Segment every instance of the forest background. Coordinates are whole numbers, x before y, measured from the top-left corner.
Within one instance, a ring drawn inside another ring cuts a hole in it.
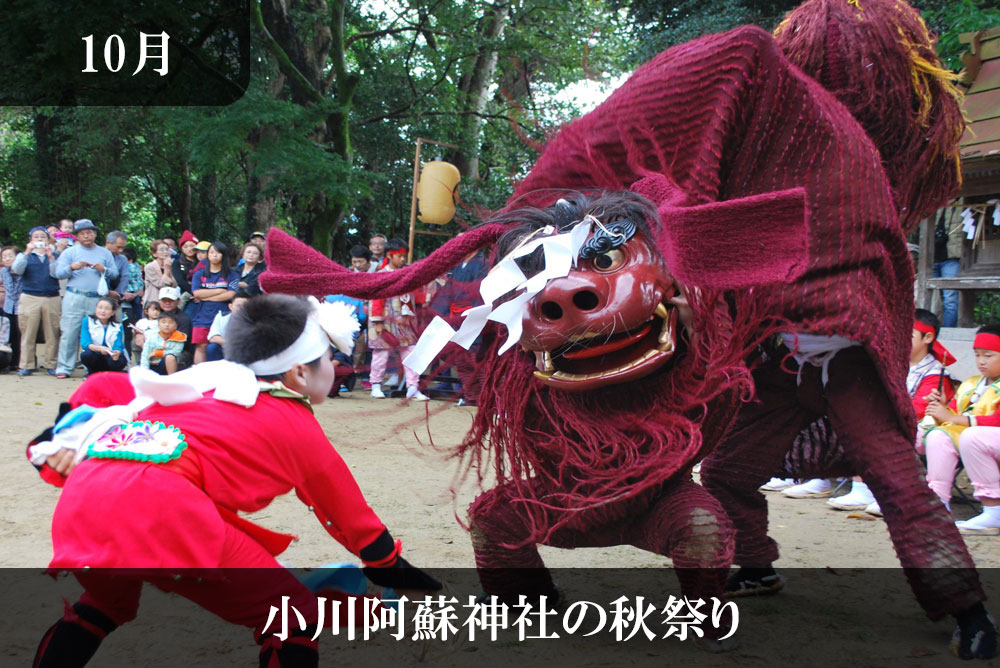
[[[639,64],[674,44],[752,22],[770,31],[797,0],[345,0],[248,0],[254,26],[251,83],[242,99],[226,107],[0,107],[0,242],[23,245],[28,228],[63,218],[92,218],[103,230],[124,229],[142,259],[148,259],[148,241],[189,228],[200,238],[235,242],[276,225],[342,262],[353,243],[365,243],[372,232],[405,238],[408,231],[415,142],[420,137],[455,145],[457,150],[424,144],[422,159],[444,158],[458,166],[462,174],[457,220],[439,229],[453,234],[480,221],[484,212],[499,208],[534,163],[544,142],[563,124],[589,109]],[[939,38],[939,49],[949,68],[961,68],[959,34],[1000,25],[1000,11],[992,0],[912,0]],[[441,243],[442,236],[420,236],[417,243],[418,258]]]

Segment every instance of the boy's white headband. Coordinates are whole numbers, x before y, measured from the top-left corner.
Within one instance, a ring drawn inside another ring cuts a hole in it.
[[[249,368],[258,376],[267,376],[283,374],[297,364],[304,364],[314,361],[326,353],[332,343],[342,352],[349,355],[353,347],[353,335],[360,327],[353,313],[354,308],[341,302],[333,303],[320,303],[313,297],[309,297],[313,309],[300,336],[287,348],[274,356],[249,364]]]

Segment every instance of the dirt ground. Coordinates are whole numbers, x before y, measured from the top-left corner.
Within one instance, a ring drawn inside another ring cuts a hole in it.
[[[439,643],[419,649],[390,641],[324,642],[323,666],[343,659],[346,651],[367,665],[371,659],[409,665],[422,658],[428,665],[502,664],[617,665],[624,660],[642,665],[660,665],[675,658],[698,665],[763,665],[809,657],[810,665],[894,665],[937,666],[953,660],[945,650],[953,623],[927,621],[909,593],[882,520],[851,519],[818,500],[795,500],[771,493],[771,535],[781,544],[782,556],[776,566],[791,573],[789,586],[779,596],[741,602],[741,649],[715,657],[672,639],[626,646],[607,639],[580,644],[571,661],[558,643],[519,643],[516,639],[470,647]],[[332,442],[350,465],[369,502],[404,547],[404,553],[412,563],[432,569],[468,569],[474,565],[469,537],[456,520],[477,492],[472,484],[457,487],[455,463],[426,446],[431,436],[438,449],[456,445],[469,425],[475,409],[432,400],[428,405],[372,399],[360,389],[317,407],[316,413]],[[60,381],[39,373],[27,378],[1,376],[4,484],[0,488],[0,565],[10,570],[2,594],[7,613],[0,622],[0,663],[27,666],[39,636],[58,615],[62,595],[72,599],[78,588],[72,578],[53,581],[38,574],[52,556],[48,525],[60,491],[42,482],[24,458],[24,444],[53,420],[58,405],[80,382],[80,378]],[[153,590],[146,595],[139,619],[111,636],[92,665],[195,665],[248,665],[255,665],[256,648],[244,630],[225,626],[209,640],[204,636],[212,617],[185,601],[175,604],[167,596]],[[302,567],[357,560],[327,535],[309,511],[291,493],[250,518],[262,525],[301,537],[279,558],[287,565]],[[663,569],[667,559],[631,548],[561,550],[541,548],[547,564],[556,568]],[[979,568],[1000,566],[1000,539],[983,537],[966,541]],[[461,599],[477,592],[473,571],[451,572],[451,591]],[[667,585],[663,595],[652,585],[645,594],[654,601],[680,589]],[[994,572],[987,572],[987,595],[1000,595]],[[180,621],[184,629],[168,633],[162,629],[167,621]],[[566,580],[601,577],[581,570]],[[968,507],[956,506],[959,519],[972,515]],[[168,604],[170,610],[157,617],[156,604]],[[654,571],[634,570],[639,578],[648,579]],[[782,628],[780,640],[770,630],[774,624]],[[190,639],[197,649],[188,651],[183,639]],[[573,584],[565,587],[572,601]]]

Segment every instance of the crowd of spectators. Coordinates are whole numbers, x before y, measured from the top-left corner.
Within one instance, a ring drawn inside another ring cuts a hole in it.
[[[151,261],[142,266],[125,233],[115,230],[104,235],[104,245],[98,245],[99,228],[89,219],[62,220],[58,225],[31,228],[25,249],[7,245],[0,252],[0,277],[3,289],[0,298],[0,372],[27,376],[41,370],[59,379],[71,377],[79,365],[87,372],[124,370],[131,364],[140,364],[161,373],[170,373],[204,360],[221,358],[225,324],[231,311],[243,299],[261,294],[258,278],[264,270],[264,235],[256,232],[235,257],[226,243],[201,241],[191,231],[184,231],[179,244],[169,236],[150,243]],[[37,356],[38,344],[43,342],[43,354]]]
[[[104,245],[98,245],[99,229],[91,220],[63,220],[57,225],[32,228],[26,248],[4,247],[0,259],[3,293],[0,297],[0,372],[27,376],[41,370],[59,379],[71,377],[80,365],[85,373],[122,370],[137,364],[163,374],[224,357],[225,329],[230,315],[248,298],[261,294],[259,277],[265,270],[265,234],[255,232],[236,254],[225,242],[202,240],[186,229],[178,240],[168,235],[149,244],[150,261],[142,265],[124,233],[115,229],[104,235]],[[337,379],[330,395],[353,389],[357,379],[374,398],[404,395],[417,402],[426,400],[419,375],[401,365],[425,325],[437,314],[458,327],[463,311],[479,303],[478,286],[487,269],[482,256],[473,254],[451,273],[409,294],[386,300],[361,301],[343,296],[327,296],[327,300],[348,302],[354,309],[361,326],[353,355],[337,353]],[[471,352],[452,347],[445,363],[430,371],[430,376],[449,377],[453,382],[438,382],[431,393],[456,396],[463,403],[474,404],[478,388],[475,378],[475,346]],[[395,271],[406,264],[409,250],[405,242],[374,233],[367,246],[357,245],[350,249],[350,267],[357,272]],[[38,344],[44,342],[43,354],[37,355]]]

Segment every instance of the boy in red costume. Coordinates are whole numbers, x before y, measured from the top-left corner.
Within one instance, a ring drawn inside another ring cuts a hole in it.
[[[338,324],[343,317],[306,300],[272,294],[250,300],[231,320],[227,333],[227,361],[210,362],[164,379],[138,367],[125,374],[96,374],[81,385],[68,402],[76,409],[29,447],[29,456],[47,480],[64,487],[53,518],[53,570],[72,570],[86,592],[46,634],[39,647],[34,666],[84,666],[108,633],[136,616],[143,581],[190,599],[228,621],[253,628],[261,647],[261,666],[317,666],[315,595],[274,559],[294,538],[256,526],[236,513],[257,511],[292,489],[333,537],[365,562],[365,573],[374,583],[403,589],[436,590],[440,585],[400,557],[401,547],[366,502],[346,463],[329,443],[310,406],[325,399],[332,383],[331,340],[350,351],[350,325]],[[284,596],[304,615],[308,627],[282,642],[273,636],[261,636],[270,608]]]

